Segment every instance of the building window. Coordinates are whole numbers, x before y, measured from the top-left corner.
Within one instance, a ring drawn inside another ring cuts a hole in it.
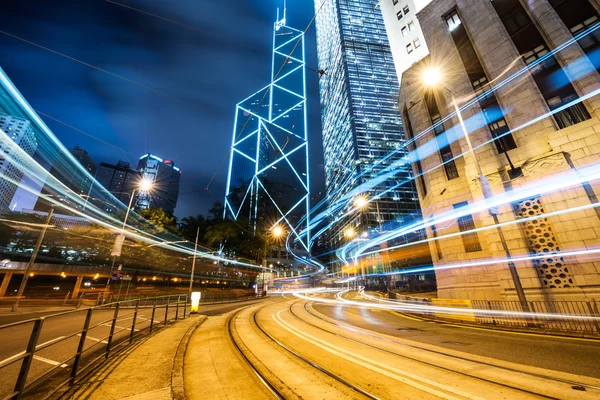
[[[410,54],[412,53],[413,49],[412,43],[408,43],[410,44],[406,45],[407,53]]]
[[[417,38],[413,41],[414,45],[415,50],[416,49],[420,47],[420,42],[419,38]]]
[[[408,24],[408,29],[409,31],[413,31],[414,29],[414,22],[412,21],[411,20]]]
[[[405,5],[403,8],[404,15],[408,14],[410,10],[408,5]]]
[[[554,8],[556,12],[566,26],[571,32],[575,36],[581,33],[599,21],[599,17],[598,13],[588,0],[548,0]],[[600,71],[600,30],[596,29],[580,38],[578,42],[596,70]]]
[[[515,46],[527,64],[539,63],[529,71],[550,109],[555,110],[579,98],[569,79],[553,55],[549,55],[549,49],[540,33],[527,14],[519,0],[505,0],[501,2],[492,2],[493,6],[501,19]],[[553,114],[559,128],[564,128],[591,118],[585,106],[581,102]],[[537,61],[544,56],[543,62]]]
[[[451,14],[446,17],[445,18],[450,32],[454,30],[460,25],[461,25],[461,21],[457,13],[456,12],[452,12]]]
[[[488,79],[471,41],[464,25],[460,23],[460,19],[456,11],[453,11],[445,17],[449,28],[454,24],[454,28],[450,30],[452,37],[471,83],[474,91],[478,94],[483,93],[485,87],[488,83]],[[481,108],[485,119],[499,154],[517,147],[513,135],[509,133],[509,128],[504,117],[504,114],[498,103],[497,99],[494,93],[490,93],[484,97],[479,98],[479,104]]]
[[[470,232],[462,235],[461,236],[466,253],[481,251],[482,249],[476,232]],[[466,215],[457,219],[457,221],[460,232],[465,232],[472,231],[476,228],[473,219],[471,215]],[[468,207],[468,202],[463,202],[454,205],[453,207],[456,211],[456,209],[460,209],[464,207]]]
[[[448,137],[443,124],[441,122],[441,117],[434,93],[430,90],[425,95],[425,102],[432,124],[435,125],[434,131],[439,151],[443,164],[448,181],[459,177],[458,171],[454,159],[449,143]]]
[[[404,17],[403,16],[402,11],[398,11],[397,14],[397,19],[400,20]]]
[[[406,26],[405,26],[401,28],[401,32],[403,37],[405,37],[407,35],[408,31]]]
[[[398,4],[399,0],[392,0],[392,2],[394,6]]]

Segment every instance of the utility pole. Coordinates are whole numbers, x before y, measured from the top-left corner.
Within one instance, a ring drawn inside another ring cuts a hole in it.
[[[198,225],[194,249],[193,261],[192,265],[190,281],[189,291],[191,294],[193,287],[193,283],[195,267],[196,260],[197,248],[199,236],[199,231],[200,227]]]
[[[29,261],[27,266],[21,283],[17,293],[17,296],[12,308],[12,312],[16,312],[18,310],[20,299],[23,295],[30,273],[44,238],[47,229],[50,223],[54,210],[52,207],[49,212],[46,220],[36,244],[34,251]]]

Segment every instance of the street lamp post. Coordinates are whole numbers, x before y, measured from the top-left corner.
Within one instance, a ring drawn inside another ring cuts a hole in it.
[[[121,233],[116,236],[114,245],[112,253],[113,257],[112,261],[110,274],[106,286],[105,291],[108,292],[113,274],[116,257],[120,256],[122,245],[124,241],[125,237],[124,233],[127,222],[135,195],[135,192],[140,190],[147,191],[152,188],[152,181],[145,179],[140,182],[138,187],[134,188],[130,195],[130,198],[127,209],[121,229]]]
[[[468,152],[472,153],[478,176],[479,185],[485,198],[491,197],[492,192],[487,178],[483,173],[478,159],[475,153],[458,104],[453,92],[441,83],[441,74],[439,70],[433,68],[426,70],[423,76],[423,82],[428,86],[432,87],[437,85],[446,89],[450,94],[453,106],[458,118],[461,129],[468,147]],[[508,265],[511,276],[519,301],[524,312],[530,312],[518,272],[512,258],[501,227],[499,226],[498,211],[490,209],[488,211],[492,217],[504,251],[508,261]]]
[[[199,236],[199,232],[200,226],[198,226],[197,231],[195,242],[193,258],[191,273],[189,290],[190,294],[191,295],[193,288],[193,282],[195,269],[197,250]]]
[[[17,293],[16,299],[11,310],[12,312],[16,312],[18,310],[20,299],[23,295],[29,277],[34,263],[38,253],[43,241],[46,231],[50,224],[54,210],[55,209],[51,208],[46,219],[45,223],[42,228],[35,247],[31,257],[28,263],[23,277]]]

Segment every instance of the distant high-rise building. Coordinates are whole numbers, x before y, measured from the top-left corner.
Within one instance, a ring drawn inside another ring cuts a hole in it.
[[[0,212],[8,211],[11,202],[17,190],[18,184],[24,175],[18,164],[25,161],[14,147],[15,144],[30,156],[34,154],[38,145],[35,135],[30,122],[24,119],[4,114],[0,114],[0,128],[3,132],[0,136]]]
[[[136,203],[137,208],[142,209],[151,208],[160,208],[171,215],[176,208],[178,197],[181,171],[172,160],[166,160],[149,153],[140,158],[138,165],[138,169],[143,179],[151,181],[153,184],[151,191],[141,191],[138,196]]]
[[[308,150],[306,120],[306,92],[304,46],[304,32],[286,25],[286,12],[284,8],[282,19],[278,17],[274,25],[271,79],[270,83],[254,94],[237,104],[225,200],[225,217],[248,220],[256,229],[271,229],[276,223],[290,234],[289,244],[308,252],[310,239],[309,218],[310,193],[309,188]]]
[[[90,176],[82,176],[82,174],[74,174],[70,165],[55,165],[51,168],[49,173],[55,178],[63,184],[76,195],[86,197],[90,191],[92,183],[92,178],[96,173],[97,168],[96,164],[86,151],[77,146],[70,151],[75,158],[88,172]],[[53,200],[65,202],[71,207],[78,208],[83,208],[78,204],[67,199],[64,189],[59,191],[47,182],[42,189],[41,195],[52,196]],[[34,207],[34,211],[49,211],[50,205],[45,198],[39,197]],[[63,209],[62,213],[69,213]]]
[[[330,237],[334,245],[342,240],[343,232],[349,225],[361,233],[371,228],[380,227],[387,223],[399,222],[408,215],[412,217],[419,212],[419,204],[414,186],[410,181],[412,173],[408,164],[403,161],[407,156],[402,120],[398,108],[398,81],[381,11],[374,0],[351,1],[347,0],[317,0],[314,5],[318,11],[316,22],[319,69],[324,72],[320,80],[320,90],[326,188],[334,225]],[[338,219],[346,208],[340,208],[340,201],[352,205],[351,191],[365,184],[369,185],[384,172],[386,176],[368,190],[359,189],[366,197],[379,199],[372,202],[367,209],[344,218]]]
[[[399,80],[401,79],[402,73],[429,54],[429,52],[416,14],[432,0],[385,0],[379,2],[386,29],[391,51]]]
[[[138,171],[132,168],[130,163],[123,161],[119,161],[116,165],[101,162],[96,174],[96,180],[110,192],[120,201],[125,204],[129,203],[131,194],[139,185],[143,175]],[[103,201],[91,199],[90,201],[108,212],[114,212],[117,207]]]

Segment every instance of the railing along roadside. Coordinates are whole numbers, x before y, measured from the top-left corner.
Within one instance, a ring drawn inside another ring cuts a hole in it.
[[[90,372],[98,362],[122,351],[144,333],[150,334],[157,324],[166,326],[170,321],[188,317],[187,304],[189,300],[187,294],[176,294],[124,301],[62,312],[38,318],[26,320],[0,326],[0,337],[21,338],[29,337],[25,346],[15,349],[9,348],[17,354],[0,361],[0,374],[3,378],[0,388],[0,399],[20,399],[29,394],[38,399],[51,397],[66,386],[72,386],[86,374]],[[48,338],[47,334],[53,334],[79,318],[83,319],[81,328],[71,333],[67,328],[52,339],[38,345],[41,337]],[[70,347],[77,349],[65,360],[56,361],[48,349],[59,350],[54,352],[62,355],[69,352]],[[53,377],[60,381],[52,383],[51,391],[43,391],[41,386]],[[7,346],[19,343],[17,339],[6,341]],[[158,323],[156,318],[160,318],[164,311],[164,317]],[[15,377],[10,379],[11,371]],[[11,330],[16,331],[11,335]]]
[[[594,299],[578,301],[574,300],[552,301],[533,301],[527,302],[532,313],[527,318],[520,314],[522,310],[520,302],[516,301],[496,300],[471,300],[471,313],[467,314],[472,318],[465,318],[461,322],[483,325],[513,328],[533,328],[538,331],[561,332],[573,334],[600,335],[600,304]],[[388,298],[412,304],[433,305],[429,299],[406,296],[388,290]],[[418,312],[413,310],[406,312],[443,320],[460,320],[460,317],[446,317],[442,314],[435,313],[435,309],[431,307],[431,311]]]

